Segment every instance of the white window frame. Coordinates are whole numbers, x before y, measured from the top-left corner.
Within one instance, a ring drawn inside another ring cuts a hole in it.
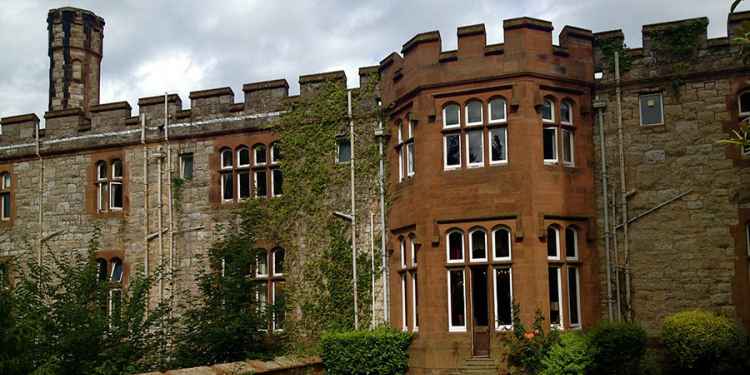
[[[462,159],[461,134],[457,132],[457,133],[444,134],[443,138],[443,142],[444,170],[447,171],[461,169]],[[451,136],[456,136],[459,138],[458,141],[459,146],[458,149],[458,155],[459,163],[455,165],[447,165],[447,138]]]
[[[566,274],[566,281],[570,276],[570,271],[571,269],[575,270],[576,284],[576,305],[577,309],[578,323],[570,322],[570,327],[574,329],[580,329],[582,326],[581,305],[580,282],[580,271],[579,267],[573,266],[568,266]],[[570,316],[572,316],[570,298],[570,291],[569,289],[570,283],[568,279],[568,311]]]
[[[490,149],[489,156],[489,161],[490,165],[504,165],[508,164],[508,144],[509,146],[508,132],[506,127],[498,127],[489,129],[488,137],[488,141]],[[505,145],[504,152],[502,160],[492,160],[492,157],[494,145],[492,134],[497,131],[502,131],[505,136]]]
[[[253,197],[253,183],[252,178],[254,177],[253,172],[248,169],[237,170],[236,177],[237,175],[236,181],[236,185],[237,189],[236,194],[238,200],[243,200],[248,199]],[[250,181],[247,183],[251,184],[248,187],[250,191],[248,196],[245,197],[241,196],[241,177],[246,173]],[[223,190],[222,193],[223,196]]]
[[[8,195],[8,201],[10,206],[8,211],[12,211],[12,207],[11,199],[12,199],[11,193],[12,183],[12,177],[9,172],[5,172],[0,175],[0,220],[5,221],[10,221],[12,214],[12,212],[7,217],[5,214],[5,199],[2,198]],[[6,178],[10,182],[6,183]]]
[[[122,289],[120,288],[114,288],[109,290],[108,295],[108,316],[111,320],[112,316],[113,310],[113,296],[114,292],[120,292],[120,296],[121,300],[123,296],[122,293]],[[109,325],[109,327],[112,328],[112,323],[110,320]],[[122,299],[121,301],[121,308],[122,306]]]
[[[338,164],[346,164],[350,163],[353,154],[353,150],[350,138],[338,138],[336,142],[336,156],[335,156],[337,165]],[[349,159],[348,161],[341,161],[339,157],[340,156],[340,152],[341,142],[345,141],[349,143],[350,152]]]
[[[443,129],[454,129],[462,127],[460,121],[461,117],[461,106],[455,103],[449,103],[443,107],[442,113],[443,121]],[[458,117],[457,115],[458,122],[457,124],[449,125],[447,123],[447,119],[446,112],[447,108],[452,106],[455,106],[458,110]]]
[[[449,332],[467,332],[467,324],[468,318],[466,312],[467,308],[466,303],[466,273],[464,269],[447,269],[447,286],[448,302],[447,306],[448,310],[448,328]],[[463,306],[464,326],[454,326],[452,323],[452,313],[451,278],[451,271],[460,271],[463,276],[463,289],[462,293],[463,297]]]
[[[562,267],[560,266],[553,266],[547,268],[555,268],[557,275],[557,282],[558,286],[557,288],[559,305],[560,319],[560,324],[552,324],[550,318],[550,326],[557,329],[562,330],[564,329],[565,316],[564,315],[565,308],[564,304],[562,287],[561,271]]]
[[[566,226],[566,241],[565,239],[566,247],[566,260],[570,260],[577,261],[579,258],[579,247],[578,234],[578,230],[577,228],[572,226],[568,226],[567,228]],[[568,257],[567,254],[567,232],[568,230],[572,230],[574,234],[574,254],[576,254],[572,257]]]
[[[415,270],[415,272],[411,273],[412,289],[411,287],[412,305],[412,320],[413,332],[418,332],[419,328],[417,318],[417,310],[418,306],[417,301],[417,279],[413,276],[417,274]]]
[[[507,101],[503,98],[497,97],[490,100],[488,106],[488,112],[489,124],[502,124],[507,123]],[[493,119],[492,116],[493,103],[502,101],[503,105],[503,119]]]
[[[407,134],[407,140],[410,140],[414,138],[415,129],[416,121],[414,120],[409,120],[407,124],[408,131]]]
[[[229,166],[225,166],[225,152],[229,152],[230,155],[234,155],[230,148],[229,150],[228,148],[226,149],[222,149],[220,152],[220,169],[223,170],[232,170],[234,165],[233,160],[232,161]]]
[[[258,249],[256,256],[256,270],[255,274],[256,278],[265,278],[269,277],[268,251],[264,249]],[[259,260],[264,252],[265,254],[264,258],[265,264],[265,273],[260,273],[260,269],[261,269]]]
[[[271,282],[272,296],[272,304],[274,308],[272,316],[272,331],[275,332],[282,332],[285,330],[282,328],[277,328],[276,326],[277,322],[276,315],[276,284],[281,280],[276,280]]]
[[[121,283],[124,275],[124,265],[121,259],[117,258],[117,262],[111,261],[110,260],[111,268],[109,274],[109,281],[119,283]],[[118,264],[119,264],[121,268],[121,272],[119,280],[114,280],[114,277],[117,263]]]
[[[550,129],[554,131],[553,152],[553,159],[544,159],[544,164],[551,165],[557,164],[559,159],[559,152],[558,148],[559,148],[558,142],[559,138],[558,129],[556,126],[544,126],[543,129],[543,140],[542,145],[544,148],[544,130]]]
[[[476,99],[472,99],[466,103],[464,107],[465,123],[467,127],[475,126],[479,126],[483,125],[483,120],[484,105],[482,101]],[[473,103],[478,103],[480,112],[480,118],[478,122],[469,122],[469,105]]]
[[[268,180],[268,173],[266,169],[258,169],[260,170],[255,170],[253,173],[253,182],[254,194],[250,194],[256,198],[267,198],[268,196],[268,184],[267,186]],[[265,181],[266,185],[265,190],[266,195],[257,195],[259,194],[258,187],[258,180],[257,176],[262,173],[266,175]]]
[[[276,154],[278,146],[278,142],[273,142],[270,146],[270,163],[274,165],[279,163],[281,159],[280,158],[276,159]]]
[[[417,254],[416,249],[416,243],[415,245],[416,240],[414,236],[409,236],[410,241],[411,263],[413,267],[416,267],[418,263],[417,262],[417,257],[416,259]]]
[[[512,325],[513,317],[513,280],[512,267],[508,266],[504,267],[493,267],[493,292],[495,319],[495,331],[509,331],[513,329],[513,323]],[[511,325],[499,325],[499,311],[497,295],[498,295],[496,288],[497,288],[497,271],[503,269],[507,269],[509,273],[510,288],[511,308]]]
[[[479,262],[487,262],[488,258],[487,254],[489,250],[487,246],[488,243],[487,238],[487,231],[482,228],[474,228],[469,233],[469,256],[470,262],[474,263]],[[474,258],[473,249],[474,245],[473,238],[473,234],[477,232],[484,232],[484,249],[485,253],[483,258]]]
[[[277,171],[282,174],[282,187],[283,185],[283,171],[278,168],[274,168],[276,169],[271,169],[271,196],[274,197],[279,197],[283,195],[283,186],[282,189],[282,193],[277,194],[275,187],[275,181],[276,177],[275,176],[275,172]]]
[[[276,270],[276,254],[280,249],[282,252],[286,251],[282,248],[276,248],[272,250],[272,263],[271,261],[272,268],[272,272],[273,276],[282,276],[284,275],[283,271],[282,273],[277,273]]]
[[[467,168],[478,168],[484,166],[484,131],[480,129],[475,129],[473,130],[467,130],[465,134],[465,144],[467,152],[466,154],[467,158]],[[480,154],[481,161],[477,162],[470,162],[470,134],[475,132],[479,133],[481,141],[480,144],[480,151],[479,156]]]
[[[108,208],[103,206],[109,201],[105,195],[109,194],[104,191],[105,186],[109,190],[108,175],[108,167],[106,161],[97,161],[96,166],[97,202],[97,212],[106,212]],[[103,167],[103,172],[101,168],[101,167]]]
[[[463,263],[465,262],[465,246],[464,233],[457,229],[449,231],[446,235],[446,263],[452,264]],[[457,260],[450,260],[450,236],[452,233],[456,233],[460,234],[461,242],[461,258]]]
[[[401,305],[402,327],[402,331],[408,331],[407,312],[407,291],[406,293],[407,285],[407,273],[405,272],[401,274]]]
[[[547,227],[546,232],[550,229],[554,230],[556,234],[556,238],[554,239],[556,243],[556,256],[552,257],[547,252],[547,259],[550,260],[558,261],[561,259],[560,236],[560,230],[561,229],[556,226],[551,225]],[[547,238],[547,242],[548,241],[552,240],[549,238]]]
[[[560,122],[563,126],[564,125],[572,126],[574,122],[573,113],[573,104],[569,100],[565,100],[561,103],[560,110]],[[563,114],[563,108],[567,108],[568,109],[569,117],[569,121],[565,121],[562,114]]]
[[[250,168],[253,159],[251,157],[250,152],[251,152],[249,148],[243,146],[243,147],[238,148],[236,152],[237,163],[237,167],[238,169],[243,168]],[[241,159],[240,155],[243,151],[248,153],[248,164],[241,164]]]
[[[639,107],[639,122],[640,126],[657,126],[665,124],[664,111],[664,104],[663,95],[660,91],[655,93],[647,93],[639,95],[638,99]],[[648,96],[658,96],[660,100],[659,99],[660,107],[660,122],[652,124],[643,124],[643,110],[642,106],[643,98]]]
[[[565,166],[575,166],[575,134],[572,130],[566,129],[561,129],[561,140],[563,144],[561,155],[562,161]],[[566,134],[570,135],[569,136],[570,160],[565,160],[565,154]]]
[[[109,184],[109,209],[113,211],[119,211],[123,210],[125,196],[124,195],[123,176],[115,176],[115,166],[119,163],[121,171],[124,175],[124,166],[122,160],[115,160],[110,164],[111,178]],[[119,185],[122,196],[122,206],[115,206],[114,201],[115,196],[114,191],[114,185]]]
[[[404,158],[403,155],[404,153],[403,148],[403,144],[400,144],[398,149],[397,152],[399,171],[399,182],[402,182],[405,178]]]
[[[405,246],[406,248],[405,239],[406,238],[400,237],[399,239],[400,255],[400,259],[401,269],[403,269],[407,268],[406,261]]]
[[[404,145],[406,148],[406,153],[407,177],[411,177],[415,175],[415,148],[414,141],[410,140]]]
[[[233,185],[232,197],[230,198],[225,198],[224,195],[226,182],[225,181],[225,176],[228,175],[232,176],[232,172],[229,171],[225,169],[222,174],[221,172],[220,175],[220,185],[221,191],[222,203],[231,202],[233,202],[235,198],[238,194],[235,190]],[[233,178],[230,178],[230,181],[233,181]]]
[[[546,124],[554,123],[556,118],[555,113],[555,103],[552,99],[546,98],[544,100],[544,104],[550,103],[550,112],[551,118],[549,119],[545,119],[542,113],[542,122]]]
[[[182,179],[186,179],[185,172],[185,158],[189,156],[193,161],[193,163],[191,173],[192,176],[190,178],[194,178],[194,165],[195,161],[193,153],[184,153],[179,156],[180,166],[180,178]]]
[[[492,251],[492,256],[494,261],[512,261],[512,233],[510,229],[506,227],[502,226],[497,228],[492,231],[492,244],[493,242]],[[507,257],[496,257],[497,251],[496,233],[500,231],[504,231],[508,233],[508,247],[509,249]]]
[[[265,145],[261,144],[259,144],[252,147],[252,157],[253,165],[256,166],[263,166],[267,165],[268,161],[267,149]],[[257,153],[259,148],[263,148],[263,153],[267,155],[265,155],[265,160],[267,161],[262,162],[258,162],[257,157]]]

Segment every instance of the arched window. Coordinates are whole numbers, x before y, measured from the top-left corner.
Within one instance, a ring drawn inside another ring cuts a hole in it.
[[[501,227],[494,230],[493,235],[493,254],[494,260],[504,260],[506,261],[511,259],[511,233],[509,229],[505,227]]]
[[[574,141],[573,114],[573,104],[568,99],[561,104],[561,116],[562,156],[563,164],[570,166],[574,165],[575,153]]]
[[[121,160],[113,160],[111,165],[112,173],[112,177],[110,183],[110,209],[115,210],[121,210],[123,207],[123,166]]]
[[[443,109],[443,128],[456,128],[460,127],[460,106],[454,103],[446,105]]]
[[[262,145],[258,145],[254,146],[254,158],[255,166],[262,166],[266,164],[266,149],[265,145],[260,144]]]
[[[237,177],[238,195],[240,200],[250,198],[251,196],[251,179],[250,164],[251,166],[250,152],[248,148],[244,146],[240,146],[237,151]]]
[[[463,232],[458,230],[454,230],[449,232],[447,236],[447,255],[448,263],[460,263],[464,261],[464,243]]]
[[[6,172],[1,174],[0,175],[0,219],[4,221],[10,220],[12,213],[12,201],[11,197],[12,183],[12,178],[10,174]]]
[[[466,117],[465,122],[467,126],[479,125],[483,125],[483,102],[476,100],[472,100],[466,103],[465,109]]]
[[[410,245],[411,263],[412,267],[416,267],[417,265],[417,252],[418,250],[416,244],[416,238],[413,234],[409,236]]]
[[[555,123],[554,109],[555,105],[553,100],[549,98],[545,98],[542,107],[541,111],[542,117],[543,122],[548,123]]]
[[[266,249],[258,249],[256,253],[256,277],[268,277],[268,255]]]
[[[739,116],[742,117],[746,116],[750,116],[750,90],[741,93],[738,97],[738,102]]]
[[[234,200],[234,193],[233,170],[234,166],[233,161],[233,153],[229,148],[220,150],[221,167],[220,176],[220,182],[223,202],[229,202]]]
[[[273,276],[282,276],[284,273],[284,261],[285,253],[284,249],[280,248],[275,248],[272,253],[273,255]]]
[[[507,115],[506,100],[502,98],[495,98],[489,101],[489,112],[490,116],[489,119],[489,123],[503,123],[507,122]]]
[[[238,167],[239,168],[245,167],[249,167],[251,163],[250,160],[250,153],[248,148],[244,146],[240,146],[237,151]]]
[[[568,226],[565,231],[566,260],[576,260],[578,257],[578,233],[576,228],[572,226]]]
[[[98,161],[96,165],[96,174],[97,196],[97,212],[103,212],[107,210],[109,197],[108,170],[106,161]]]
[[[279,142],[275,142],[271,144],[271,164],[275,164],[279,163],[282,159],[283,158],[282,153],[281,146]]]
[[[476,229],[470,232],[470,252],[472,261],[487,261],[487,239],[486,233],[484,229]]]
[[[559,229],[555,226],[549,226],[547,229],[547,245],[548,257],[549,259],[558,260],[560,259],[560,254],[559,249],[560,245],[559,236]]]
[[[220,151],[221,163],[221,169],[232,169],[233,167],[233,162],[232,151],[229,149],[224,149]]]
[[[573,106],[570,101],[566,100],[567,101],[563,101],[560,107],[560,113],[561,121],[560,119],[561,124],[566,125],[573,125]]]
[[[110,262],[111,264],[110,281],[118,283],[122,282],[123,272],[123,266],[122,261],[118,258],[112,258]]]
[[[404,237],[399,237],[400,260],[402,269],[406,268],[406,261],[407,263],[406,256],[406,242]]]
[[[278,163],[282,160],[281,146],[279,142],[275,142],[271,144],[271,165],[274,167],[271,171],[271,196],[276,197],[283,195],[283,173]]]

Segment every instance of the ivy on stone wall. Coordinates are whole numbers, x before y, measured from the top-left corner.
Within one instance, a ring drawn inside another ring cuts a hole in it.
[[[705,31],[708,24],[706,20],[701,19],[697,20],[685,21],[672,27],[661,30],[654,30],[649,32],[648,35],[652,42],[655,55],[658,62],[671,63],[676,71],[689,66],[686,60],[696,57],[699,47],[700,35]]]
[[[614,72],[615,70],[615,53],[619,53],[619,63],[621,72],[625,72],[630,70],[632,66],[632,57],[627,52],[627,47],[621,39],[615,38],[610,39],[598,40],[597,43],[607,64],[609,71]]]

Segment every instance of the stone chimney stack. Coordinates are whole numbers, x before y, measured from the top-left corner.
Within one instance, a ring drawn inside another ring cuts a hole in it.
[[[101,59],[102,61],[104,20],[92,12],[72,7],[62,8],[49,10],[47,21],[48,25],[48,53],[50,60],[49,81],[49,111],[54,111],[78,108],[88,111],[91,106],[99,104],[100,93]]]

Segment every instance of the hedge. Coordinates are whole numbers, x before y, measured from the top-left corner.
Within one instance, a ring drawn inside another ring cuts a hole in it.
[[[405,374],[408,369],[408,349],[412,339],[411,334],[386,328],[380,328],[370,331],[330,332],[323,335],[321,339],[321,354],[326,373],[331,375],[366,374]]]
[[[637,322],[624,322],[602,321],[588,332],[593,357],[592,374],[606,374],[633,375],[640,374],[640,362],[646,351],[648,342],[646,331]]]

